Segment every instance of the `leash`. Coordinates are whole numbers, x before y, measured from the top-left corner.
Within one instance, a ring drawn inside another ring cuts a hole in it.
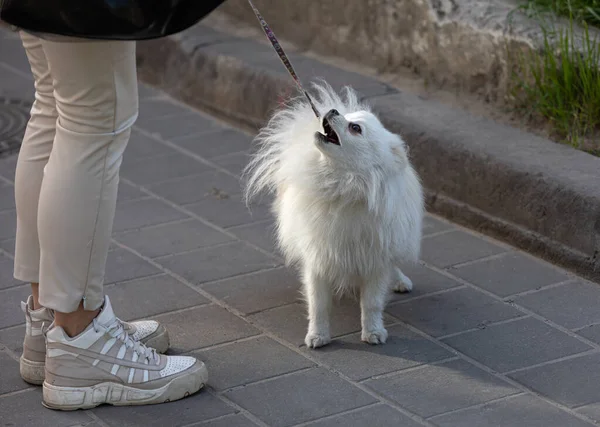
[[[262,27],[264,32],[289,73],[295,82],[299,90],[304,94],[317,118],[320,118],[318,111],[313,103],[311,98],[308,93],[303,87],[287,56],[278,41],[275,35],[251,0],[247,0]]]

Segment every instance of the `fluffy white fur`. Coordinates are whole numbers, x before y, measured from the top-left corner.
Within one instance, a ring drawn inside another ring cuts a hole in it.
[[[247,178],[246,195],[248,200],[262,191],[275,193],[273,210],[276,216],[279,245],[289,263],[297,264],[300,270],[308,307],[309,324],[305,344],[313,349],[330,343],[330,312],[333,294],[344,292],[360,292],[362,340],[372,344],[385,343],[388,334],[383,324],[383,311],[391,289],[401,292],[411,291],[413,285],[399,268],[400,263],[416,261],[419,257],[424,207],[421,183],[408,158],[406,144],[399,136],[387,131],[370,109],[359,102],[354,91],[347,87],[342,98],[326,83],[314,86],[317,96],[314,101],[322,117],[334,108],[340,115],[329,115],[329,123],[338,136],[342,146],[326,142],[317,132],[324,132],[323,122],[317,118],[304,98],[297,98],[276,113],[257,137],[259,148],[245,172]],[[359,124],[361,132],[351,129],[350,124]]]

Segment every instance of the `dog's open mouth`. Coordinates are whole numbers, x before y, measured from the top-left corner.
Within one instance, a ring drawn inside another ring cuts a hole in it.
[[[323,141],[327,143],[331,143],[336,145],[341,146],[341,144],[338,136],[331,126],[327,118],[324,118],[322,123],[325,134],[323,134],[319,133],[319,134],[322,138]]]

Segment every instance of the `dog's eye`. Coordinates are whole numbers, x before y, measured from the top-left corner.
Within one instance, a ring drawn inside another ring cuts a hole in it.
[[[362,132],[361,126],[355,123],[350,123],[349,126],[351,131],[355,132],[356,133],[361,134]]]

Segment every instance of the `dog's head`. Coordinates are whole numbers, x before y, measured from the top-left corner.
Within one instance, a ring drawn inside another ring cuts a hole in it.
[[[333,167],[348,168],[358,171],[368,171],[374,169],[394,169],[401,168],[408,164],[405,144],[401,138],[386,129],[375,115],[367,110],[359,109],[343,114],[333,107],[324,115],[321,122],[322,131],[318,131],[314,134],[315,144],[326,158],[327,162]]]

